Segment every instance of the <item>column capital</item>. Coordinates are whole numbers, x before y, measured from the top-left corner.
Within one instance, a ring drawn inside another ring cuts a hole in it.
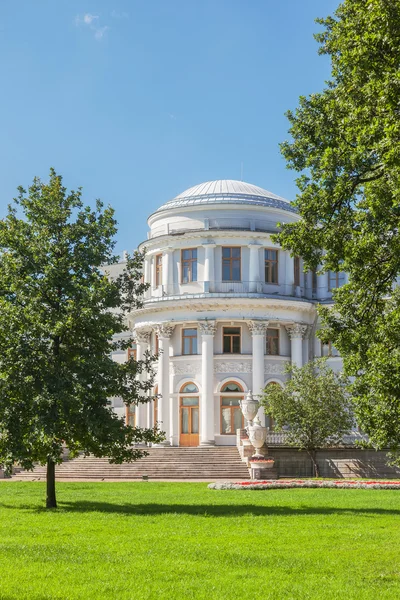
[[[256,335],[264,335],[265,332],[268,326],[268,321],[249,321],[248,324],[249,329],[253,336]]]
[[[291,340],[294,339],[302,339],[306,332],[307,332],[308,326],[303,324],[297,323],[296,323],[289,325],[285,325],[286,330]]]
[[[215,321],[199,321],[198,323],[199,325],[200,331],[202,335],[211,335],[213,336],[216,332],[216,325]]]
[[[134,331],[134,335],[138,343],[150,344],[151,335],[151,331],[147,329],[141,328],[136,329],[135,327]]]
[[[169,339],[171,336],[174,330],[175,326],[170,323],[162,323],[161,324],[157,324],[154,328],[159,338]]]

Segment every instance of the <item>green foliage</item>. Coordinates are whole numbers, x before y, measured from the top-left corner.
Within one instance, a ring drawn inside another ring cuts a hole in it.
[[[265,389],[261,401],[267,414],[273,417],[276,430],[280,431],[285,430],[288,444],[307,451],[313,461],[314,467],[318,476],[318,466],[315,460],[315,449],[339,445],[343,435],[351,430],[353,423],[352,404],[346,392],[347,379],[341,374],[337,374],[327,366],[325,359],[318,359],[299,368],[295,365],[287,365],[286,372],[291,376],[283,388],[279,385],[268,385]]]
[[[128,427],[113,411],[108,400],[111,396],[120,396],[127,405],[148,402],[152,378],[146,382],[138,381],[137,374],[143,371],[150,373],[154,357],[147,355],[143,361],[118,364],[111,359],[110,353],[116,349],[126,349],[133,343],[128,334],[122,341],[113,341],[113,335],[126,333],[126,313],[141,304],[139,299],[146,286],[140,283],[143,257],[136,253],[128,259],[124,272],[113,280],[106,276],[102,266],[116,261],[113,252],[116,223],[112,209],[97,201],[95,210],[83,206],[80,190],[68,194],[60,176],[51,170],[48,184],[35,179],[28,192],[21,188],[5,219],[0,222],[0,463],[10,467],[15,460],[25,468],[31,468],[34,462],[60,462],[63,443],[75,454],[81,452],[110,457],[113,462],[134,460],[143,454],[132,445],[144,441],[158,441],[161,437],[157,431]]]
[[[388,301],[394,283],[400,272],[400,40],[400,2],[391,0],[344,0],[333,16],[318,21],[324,28],[316,37],[320,44],[320,53],[330,57],[332,70],[327,86],[322,92],[301,98],[296,112],[288,112],[292,139],[281,146],[289,167],[302,173],[297,181],[300,192],[295,202],[302,218],[299,223],[284,226],[279,238],[283,247],[304,257],[306,267],[346,271],[349,275],[349,283],[335,293],[335,310],[321,309],[326,336],[330,338],[343,356],[346,372],[349,376],[360,377],[354,388],[357,418],[376,447],[390,447],[396,452],[400,446],[399,359],[396,343],[399,327],[399,295]]]

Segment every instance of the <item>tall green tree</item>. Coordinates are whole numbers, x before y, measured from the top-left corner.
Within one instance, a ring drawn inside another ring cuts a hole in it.
[[[333,16],[318,21],[324,29],[315,37],[320,44],[319,52],[331,60],[331,77],[323,91],[301,99],[295,112],[288,111],[292,139],[281,146],[289,167],[300,173],[297,183],[300,190],[295,202],[302,220],[297,224],[284,225],[279,238],[283,247],[303,256],[307,268],[349,272],[349,283],[334,293],[335,307],[332,311],[325,307],[321,310],[326,333],[343,356],[346,373],[357,378],[354,389],[357,418],[376,448],[390,448],[394,454],[400,450],[400,364],[398,348],[399,340],[400,296],[391,292],[400,270],[400,2],[396,0],[346,0],[341,3]]]
[[[287,443],[307,452],[312,462],[315,477],[320,477],[319,466],[316,459],[316,451],[321,448],[337,446],[342,442],[342,437],[351,430],[354,423],[352,404],[346,389],[347,380],[341,373],[337,374],[326,365],[326,359],[317,359],[306,364],[300,368],[295,365],[289,365],[285,371],[291,376],[283,388],[279,385],[268,385],[265,389],[261,401],[266,413],[274,418],[276,431],[285,431]]]
[[[131,347],[132,340],[115,341],[113,336],[126,332],[126,312],[140,306],[140,297],[146,286],[141,282],[142,256],[137,253],[128,258],[124,272],[113,280],[104,273],[104,266],[117,261],[113,254],[116,223],[113,210],[98,201],[94,210],[83,205],[80,190],[67,193],[60,176],[51,170],[48,184],[36,179],[27,192],[22,188],[0,224],[0,463],[10,468],[15,461],[29,470],[37,462],[47,465],[47,507],[56,507],[55,465],[61,461],[64,445],[74,455],[80,452],[97,456],[109,456],[112,462],[132,461],[142,456],[144,452],[134,447],[137,442],[157,442],[163,438],[157,430],[130,427],[113,412],[109,399],[114,396],[121,397],[127,405],[147,402],[152,384],[152,363],[155,358],[147,354],[143,361],[130,360],[122,365],[111,359],[111,351]],[[145,382],[136,375],[144,371],[151,375]]]

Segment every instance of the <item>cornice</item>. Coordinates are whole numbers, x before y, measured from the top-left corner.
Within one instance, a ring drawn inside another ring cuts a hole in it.
[[[185,243],[189,240],[198,240],[200,246],[209,241],[216,244],[216,240],[228,238],[255,240],[265,240],[269,245],[280,249],[280,245],[273,243],[270,239],[271,235],[276,234],[278,231],[265,232],[246,230],[229,229],[217,230],[212,230],[201,229],[197,230],[188,230],[184,232],[173,234],[164,234],[144,241],[139,244],[138,249],[142,250],[146,248],[147,255],[172,245],[179,249],[179,240]]]

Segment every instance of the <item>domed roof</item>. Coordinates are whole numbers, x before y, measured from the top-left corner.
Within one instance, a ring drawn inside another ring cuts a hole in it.
[[[260,206],[275,208],[296,213],[296,209],[285,199],[255,185],[235,180],[217,180],[207,182],[191,187],[160,207],[156,212],[177,208],[204,205],[227,204],[232,204]]]

